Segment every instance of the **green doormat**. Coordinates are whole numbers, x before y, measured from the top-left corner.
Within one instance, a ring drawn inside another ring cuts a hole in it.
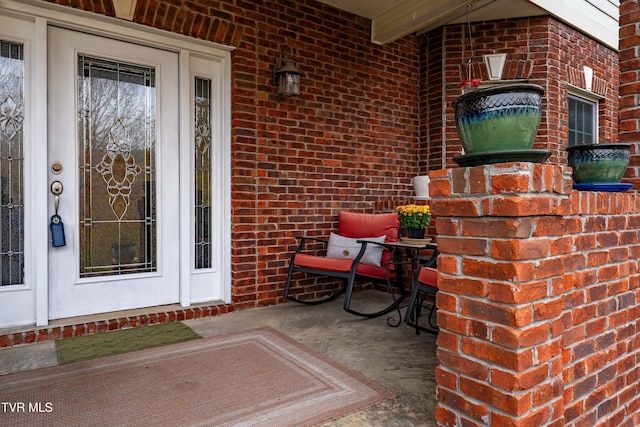
[[[190,328],[181,322],[174,322],[154,325],[70,338],[55,341],[60,364],[65,364],[73,362],[118,354],[155,347],[187,341],[201,337]]]

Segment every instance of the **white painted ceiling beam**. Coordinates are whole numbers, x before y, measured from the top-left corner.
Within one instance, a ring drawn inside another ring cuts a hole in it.
[[[380,15],[375,17],[372,21],[372,42],[379,44],[385,44],[392,41],[417,31],[435,21],[441,21],[460,10],[464,13],[468,0],[433,0],[429,1],[421,0],[407,0]]]

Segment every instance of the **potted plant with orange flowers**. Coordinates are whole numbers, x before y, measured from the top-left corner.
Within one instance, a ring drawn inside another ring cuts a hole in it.
[[[408,237],[414,239],[420,239],[424,237],[424,233],[430,222],[431,214],[429,205],[423,205],[409,204],[396,207],[401,227],[407,230]]]

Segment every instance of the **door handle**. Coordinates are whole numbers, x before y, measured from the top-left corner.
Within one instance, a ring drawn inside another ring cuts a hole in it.
[[[55,214],[57,217],[58,213],[60,198],[60,194],[62,194],[63,190],[63,186],[61,182],[59,181],[53,181],[50,188],[52,194],[54,194],[54,204]]]
[[[65,246],[66,242],[64,232],[64,227],[58,212],[60,199],[60,195],[63,191],[63,184],[59,181],[53,181],[50,188],[52,194],[54,194],[54,206],[55,212],[51,219],[50,228],[51,232],[52,246],[55,247]]]

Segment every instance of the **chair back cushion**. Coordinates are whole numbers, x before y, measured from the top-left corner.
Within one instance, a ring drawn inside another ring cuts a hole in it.
[[[368,214],[349,212],[338,212],[338,233],[343,236],[362,239],[363,238],[386,235],[385,242],[389,243],[398,242],[399,222],[397,213]]]
[[[365,239],[385,235],[385,243],[393,243],[398,242],[399,228],[400,225],[397,213],[367,214],[342,211],[338,213],[338,233],[343,236],[354,238]],[[391,251],[385,248],[382,253],[381,262],[382,267],[386,267],[391,256]]]

